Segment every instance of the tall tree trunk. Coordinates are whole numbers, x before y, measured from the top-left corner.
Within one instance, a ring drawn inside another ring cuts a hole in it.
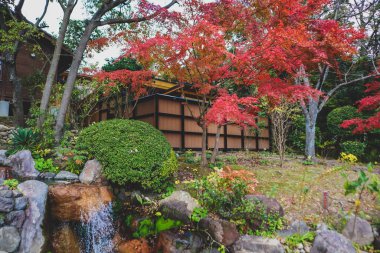
[[[57,39],[52,59],[47,77],[44,88],[40,105],[40,116],[37,123],[40,128],[44,122],[46,111],[47,113],[52,87],[56,76],[62,49],[64,40],[69,22],[71,14],[76,4],[74,0],[70,0],[67,6],[64,10],[64,14],[61,26],[60,26],[58,39]]]
[[[17,126],[24,126],[24,111],[23,104],[22,89],[22,85],[21,81],[18,77],[16,72],[16,68],[15,61],[14,63],[7,65],[10,79],[13,85],[13,104],[14,124]]]
[[[74,55],[74,56],[69,72],[65,86],[65,88],[61,103],[60,109],[57,116],[57,120],[55,128],[55,138],[56,142],[59,142],[63,134],[63,129],[65,121],[66,113],[69,105],[72,92],[80,65],[88,42],[90,38],[91,34],[96,27],[95,23],[90,23],[86,28]]]
[[[210,163],[215,163],[219,148],[220,135],[221,131],[221,126],[218,126],[217,129],[215,140],[215,142],[213,151]]]
[[[307,106],[307,111],[305,107],[304,106],[303,110],[305,118],[305,131],[306,135],[305,146],[305,155],[309,160],[309,158],[314,160],[316,155],[315,149],[316,137],[316,129],[317,117],[319,112],[318,107],[318,102],[314,100],[310,100],[308,105]]]

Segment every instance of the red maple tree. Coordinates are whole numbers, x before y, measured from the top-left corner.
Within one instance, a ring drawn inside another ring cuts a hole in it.
[[[356,118],[344,121],[341,125],[344,128],[354,127],[353,133],[362,133],[369,132],[376,129],[380,129],[380,81],[374,81],[365,85],[368,88],[364,91],[370,95],[362,99],[358,103],[358,111],[372,111],[375,113],[369,117],[364,119],[360,118]]]

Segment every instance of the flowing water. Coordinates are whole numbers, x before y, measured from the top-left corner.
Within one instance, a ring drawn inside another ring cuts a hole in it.
[[[106,205],[102,205],[100,209],[95,210],[88,213],[82,213],[81,216],[80,232],[81,236],[81,253],[113,253],[113,244],[112,240],[115,233],[115,230],[113,225],[112,208],[112,204],[110,203]]]

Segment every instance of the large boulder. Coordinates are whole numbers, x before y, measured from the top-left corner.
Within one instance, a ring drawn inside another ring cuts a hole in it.
[[[160,233],[156,247],[154,252],[171,253],[196,253],[200,252],[200,251],[203,246],[203,241],[201,237],[194,233],[190,233],[180,234],[169,231],[164,232]]]
[[[43,235],[42,227],[45,214],[46,204],[48,191],[48,187],[45,183],[35,180],[28,180],[18,185],[17,189],[26,197],[28,198],[28,207],[25,212],[25,220],[22,228],[21,235],[21,242],[20,247],[18,253],[40,253],[45,242],[45,239]]]
[[[79,178],[80,182],[86,184],[101,183],[102,179],[102,173],[101,175],[102,169],[101,163],[96,160],[90,160],[86,162],[84,168],[79,176]]]
[[[37,178],[40,173],[35,169],[35,163],[29,150],[22,150],[13,155],[12,154],[9,158],[11,162],[12,166],[12,173],[17,177],[23,179],[33,179]]]
[[[342,233],[345,237],[358,244],[362,246],[371,244],[374,240],[374,234],[372,230],[372,228],[369,222],[356,216],[351,216],[349,220],[343,230]]]
[[[159,206],[162,213],[167,217],[175,220],[179,220],[185,223],[188,223],[192,220],[190,219],[194,209],[197,207],[200,207],[196,199],[192,198],[188,192],[184,191],[175,191],[168,197],[160,201],[159,202]]]
[[[351,242],[346,238],[342,235],[334,231],[329,230],[325,230],[325,231],[320,232],[316,237],[313,243],[313,245],[311,249],[311,253],[355,253],[356,251]]]
[[[64,224],[55,231],[54,232],[52,238],[52,246],[54,250],[55,253],[80,253],[80,246],[79,241],[76,235],[73,230],[72,230],[68,224]]]
[[[239,238],[239,240],[234,243],[232,247],[232,252],[235,253],[283,253],[285,252],[283,247],[280,242],[276,239],[265,238],[257,236],[254,236],[244,235]]]
[[[262,195],[246,195],[245,198],[253,202],[261,204],[266,211],[267,214],[275,214],[280,216],[278,217],[283,217],[284,215],[284,211],[281,205],[276,199],[267,197],[268,196]]]
[[[205,218],[200,220],[199,224],[200,228],[207,230],[214,240],[226,246],[230,246],[231,245],[238,239],[240,235],[238,231],[237,230],[236,225],[230,222],[225,220],[208,218]]]
[[[123,242],[118,246],[118,253],[151,253],[153,252],[146,239],[134,239],[129,241]]]
[[[28,201],[29,200],[25,197],[17,197],[13,200],[15,200],[15,204],[14,209],[17,210],[23,210],[27,207]]]
[[[51,185],[49,188],[49,198],[52,216],[55,219],[62,221],[80,221],[85,216],[91,212],[101,208],[103,206],[108,204],[112,201],[113,197],[111,191],[105,186],[100,186],[77,184],[71,184],[69,185]]]
[[[15,227],[11,226],[5,226],[1,228],[0,229],[0,251],[9,252],[15,252],[19,246],[21,238],[19,233]],[[25,253],[27,252],[29,251],[25,251]]]

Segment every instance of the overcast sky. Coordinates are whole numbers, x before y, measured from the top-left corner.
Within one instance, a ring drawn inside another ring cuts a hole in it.
[[[62,18],[63,13],[59,5],[56,1],[52,1],[49,5],[47,13],[44,20],[49,27],[45,29],[47,31],[52,34],[57,35],[59,28],[59,24]],[[42,14],[42,7],[46,0],[26,0],[23,9],[24,14],[30,21],[34,21],[36,18]],[[105,50],[99,54],[95,54],[93,58],[86,60],[90,64],[94,64],[98,63],[100,67],[105,63],[105,59],[118,57],[120,54],[120,50],[116,47]],[[75,8],[71,16],[72,19],[81,19],[85,16],[85,12],[83,6],[82,1],[79,1],[78,5]],[[170,0],[153,0],[150,2],[158,3],[164,5],[170,2]]]

